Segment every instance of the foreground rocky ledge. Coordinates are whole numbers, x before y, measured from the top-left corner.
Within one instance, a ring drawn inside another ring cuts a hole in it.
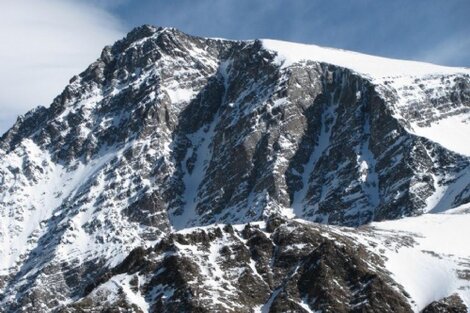
[[[99,59],[74,78],[48,108],[40,107],[19,118],[15,125],[0,138],[0,312],[112,311],[296,311],[307,310],[340,311],[422,310],[435,301],[429,309],[451,308],[448,298],[454,294],[469,306],[470,252],[468,242],[468,216],[429,216],[416,220],[410,216],[454,210],[468,214],[470,198],[470,152],[467,146],[470,121],[470,70],[383,59],[345,51],[262,40],[235,41],[194,37],[170,28],[142,26],[103,51]],[[267,226],[262,222],[275,215],[339,226],[323,226],[296,221]],[[377,221],[400,219],[406,220],[359,227]],[[290,58],[302,49],[306,58]]]
[[[196,228],[170,234],[151,249],[135,248],[122,263],[106,272],[86,287],[82,299],[63,308],[60,312],[86,312],[100,310],[112,312],[203,312],[413,312],[418,308],[406,291],[394,280],[385,265],[386,257],[385,249],[393,250],[403,246],[413,247],[416,243],[410,234],[388,236],[371,227],[356,229],[332,227],[296,220],[286,220],[278,216],[271,216],[265,224],[261,222],[243,225],[217,225],[201,228]],[[466,308],[458,294],[432,303],[422,312],[466,312]]]

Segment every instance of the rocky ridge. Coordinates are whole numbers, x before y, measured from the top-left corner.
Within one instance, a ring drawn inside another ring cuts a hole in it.
[[[470,157],[460,145],[451,144],[429,130],[451,119],[466,127],[470,117],[470,70],[433,67],[429,73],[380,76],[335,63],[311,59],[288,62],[270,41],[234,41],[193,37],[174,29],[143,26],[132,31],[124,39],[104,49],[100,58],[81,74],[75,77],[49,108],[40,107],[23,116],[0,140],[0,259],[0,303],[10,312],[57,310],[95,303],[102,286],[112,287],[103,278],[137,273],[155,282],[149,285],[169,289],[168,279],[153,274],[165,262],[175,261],[187,270],[185,275],[180,267],[167,274],[181,282],[176,301],[183,301],[185,292],[204,302],[190,283],[191,271],[207,261],[203,252],[197,265],[179,258],[164,260],[174,254],[173,246],[180,244],[169,232],[218,223],[235,224],[259,222],[275,215],[282,219],[295,217],[319,223],[356,227],[372,222],[443,211],[464,205],[470,201]],[[334,272],[348,286],[341,309],[329,302],[328,290],[318,303],[313,300],[320,290],[277,289],[283,282],[298,285],[313,274],[304,269],[292,277],[292,264],[306,264],[307,253],[301,249],[285,269],[274,269],[272,264],[258,264],[246,242],[250,237],[220,231],[188,246],[200,251],[199,245],[212,246],[212,240],[227,240],[244,251],[239,256],[228,250],[226,255],[246,258],[225,266],[228,274],[246,266],[248,284],[261,288],[257,299],[246,299],[246,293],[233,294],[230,303],[185,304],[189,310],[244,310],[258,305],[262,311],[269,299],[279,301],[279,310],[303,311],[298,307],[322,310],[354,311],[357,299],[371,298],[369,288],[353,294],[370,274],[374,276],[383,293],[393,295],[388,300],[407,311],[412,306],[378,261],[376,268],[359,271],[351,281]],[[359,257],[353,248],[340,251],[330,242],[323,246],[322,225],[310,226],[317,239],[311,244],[323,252],[310,258],[336,262],[344,256],[353,263],[374,257],[367,252]],[[142,297],[152,310],[159,311],[174,305],[146,287]],[[148,267],[119,268],[130,252]],[[278,270],[270,279],[256,275],[252,261],[270,271]],[[267,246],[274,249],[278,244],[265,234]],[[367,310],[378,310],[369,302],[356,308]],[[228,290],[243,290],[246,286],[229,284]],[[338,267],[350,273],[352,265],[347,262]],[[329,253],[341,253],[330,261]],[[348,246],[354,244],[342,238]]]

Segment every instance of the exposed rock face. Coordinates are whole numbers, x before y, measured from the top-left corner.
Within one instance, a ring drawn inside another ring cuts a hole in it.
[[[442,313],[446,312],[451,313],[464,313],[468,312],[466,307],[463,303],[461,299],[458,295],[452,295],[438,301],[435,301],[428,305],[422,312],[425,313]]]
[[[309,312],[317,310],[324,312],[413,312],[402,290],[388,277],[380,257],[345,236],[341,236],[320,225],[285,222],[276,227],[270,227],[271,233],[258,224],[235,228],[229,225],[195,230],[188,233],[178,233],[169,235],[153,248],[132,253],[124,262],[101,277],[95,285],[94,291],[78,302],[62,310],[66,312],[82,309],[106,307],[110,309],[122,307],[123,298],[119,297],[119,291],[111,292],[104,304],[101,295],[110,290],[107,286],[114,280],[127,281],[129,288],[133,288],[148,300],[153,312]],[[125,308],[131,308],[133,303],[126,303]],[[128,309],[135,312],[139,310]]]
[[[171,254],[179,235],[164,236],[175,230],[218,223],[246,223],[265,220],[274,213],[279,219],[296,217],[316,222],[348,226],[359,226],[376,220],[393,219],[456,207],[470,201],[470,158],[414,133],[412,129],[432,125],[448,117],[466,117],[470,111],[470,77],[468,72],[420,77],[372,79],[346,68],[321,62],[305,61],[282,67],[276,53],[266,49],[259,40],[243,42],[192,37],[174,29],[145,26],[133,30],[122,40],[104,49],[99,59],[80,75],[74,77],[49,108],[40,107],[21,117],[13,127],[0,138],[0,251],[0,304],[7,312],[52,311],[67,305],[70,310],[101,303],[104,311],[127,301],[118,295],[108,306],[106,290],[96,293],[100,280],[134,272],[131,287],[139,288],[139,275],[153,278],[144,291],[145,297],[158,294],[157,286],[166,286],[152,305],[154,311],[175,311],[239,310],[223,303],[239,303],[245,309],[271,301],[270,311],[301,311],[302,305],[338,312],[375,311],[380,301],[401,311],[411,310],[381,270],[360,268],[370,253],[337,247],[331,242],[311,242],[317,249],[289,257],[295,262],[273,267],[272,260],[283,263],[282,255],[273,254],[272,248],[281,249],[276,237],[282,228],[273,221],[267,226],[275,233],[270,237],[244,235],[240,238],[229,232],[206,234],[215,238],[194,239],[191,247],[199,250],[215,241],[228,240],[238,250],[219,252],[229,258],[223,262],[230,283],[221,303],[214,303],[208,290],[190,283],[202,279],[197,270],[206,260],[195,260]],[[158,275],[154,273],[163,263],[171,267]],[[313,276],[324,277],[325,291],[322,284],[310,280]],[[244,263],[248,268],[244,277],[237,272]],[[116,267],[131,252],[129,264]],[[165,288],[173,288],[176,298],[169,297]],[[333,276],[345,290],[332,286]],[[251,262],[255,262],[259,276],[252,273]],[[247,292],[252,286],[261,292],[255,294]],[[343,300],[336,308],[333,299],[338,297]],[[311,267],[316,261],[325,266]],[[296,272],[292,272],[294,263],[299,266]],[[128,310],[139,310],[130,304]]]

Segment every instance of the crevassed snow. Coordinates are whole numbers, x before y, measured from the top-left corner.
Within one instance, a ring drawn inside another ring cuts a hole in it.
[[[435,73],[451,74],[458,73],[470,73],[470,69],[454,67],[447,67],[421,62],[392,59],[339,49],[327,48],[315,45],[310,45],[267,39],[263,39],[262,43],[265,49],[273,51],[277,53],[277,61],[284,67],[303,60],[309,60],[319,62],[323,62],[351,69],[357,72],[379,78],[379,77],[405,75],[427,75]]]

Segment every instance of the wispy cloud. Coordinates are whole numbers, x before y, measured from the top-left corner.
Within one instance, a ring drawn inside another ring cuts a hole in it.
[[[415,1],[403,0],[358,0],[354,1],[334,0],[297,0],[293,1],[275,0],[176,0],[172,1],[160,0],[122,0],[121,5],[112,9],[128,24],[134,26],[144,23],[149,23],[161,26],[173,26],[192,34],[237,39],[269,38],[309,43],[351,50],[394,58],[430,61],[444,65],[468,66],[470,61],[467,50],[458,47],[469,47],[461,41],[468,41],[470,1],[466,0],[419,0]],[[455,39],[457,34],[462,34],[461,39]]]
[[[468,57],[468,53],[470,50],[470,38],[468,33],[462,33],[454,35],[449,38],[443,40],[435,46],[427,49],[417,56],[418,59],[422,59],[432,63],[454,65],[452,66],[457,66],[461,65],[460,61]]]
[[[1,0],[0,5],[0,124],[0,135],[13,123],[17,116],[38,105],[48,106],[54,97],[59,94],[72,76],[84,70],[87,65],[96,59],[104,45],[112,43],[123,35],[119,21],[100,7],[94,5],[90,2],[81,2],[66,0]]]
[[[48,105],[65,85],[70,77],[82,70],[98,56],[101,48],[122,36],[120,21],[125,24],[126,31],[135,26],[147,23],[163,26],[175,26],[189,34],[237,39],[270,38],[310,43],[352,50],[389,57],[427,61],[443,65],[468,66],[470,45],[468,12],[470,8],[470,0],[441,1],[437,0],[416,1],[402,0],[360,0],[354,1],[332,0],[298,0],[294,1],[274,0],[173,0],[0,0],[0,133],[10,126],[17,114],[37,105]]]

